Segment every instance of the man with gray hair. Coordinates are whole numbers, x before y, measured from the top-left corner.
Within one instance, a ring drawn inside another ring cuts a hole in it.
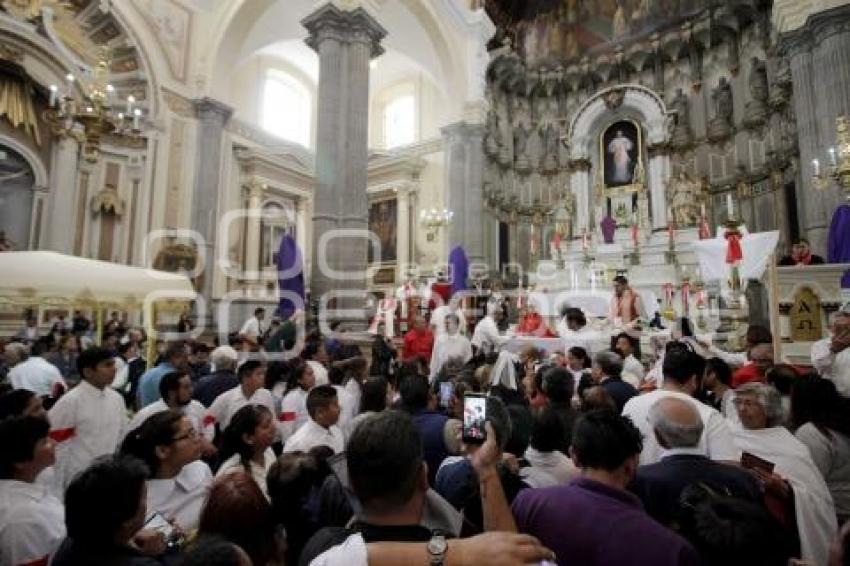
[[[655,439],[662,448],[661,460],[656,463],[639,467],[632,490],[642,500],[647,511],[654,519],[669,527],[675,522],[680,496],[686,487],[693,484],[703,484],[719,492],[760,504],[762,500],[759,486],[755,478],[742,469],[709,459],[698,445],[705,426],[696,407],[689,401],[673,397],[663,397],[650,408],[649,419]]]
[[[194,387],[193,398],[201,403],[208,408],[218,396],[225,392],[230,390],[239,385],[239,381],[235,373],[238,357],[236,350],[230,346],[219,346],[213,350],[210,356],[210,361],[214,369],[214,372],[201,378]]]
[[[625,405],[630,399],[638,395],[638,391],[631,385],[622,380],[622,373],[624,365],[623,359],[618,353],[611,351],[598,352],[594,358],[591,371],[591,377],[594,383],[608,392],[615,402],[618,412],[622,412]]]
[[[812,364],[821,376],[833,382],[841,396],[850,397],[850,303],[844,305],[842,309],[832,315],[830,321],[830,336],[812,344],[811,355]]]

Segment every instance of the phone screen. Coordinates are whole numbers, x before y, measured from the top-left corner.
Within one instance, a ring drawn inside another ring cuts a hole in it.
[[[440,382],[440,391],[439,395],[441,407],[445,408],[449,407],[450,400],[454,393],[454,383],[450,381]]]
[[[463,436],[463,441],[467,443],[475,443],[480,444],[484,442],[486,438],[485,426],[486,418],[486,399],[483,395],[477,394],[465,394],[464,399]]]

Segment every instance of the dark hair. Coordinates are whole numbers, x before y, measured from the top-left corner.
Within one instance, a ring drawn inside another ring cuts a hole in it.
[[[14,478],[16,464],[32,461],[34,455],[34,451],[38,442],[48,436],[50,426],[46,419],[32,416],[23,416],[19,417],[13,417],[0,421],[0,444],[3,448],[0,452],[0,479],[8,480]]]
[[[237,377],[241,383],[244,379],[251,376],[253,372],[264,365],[262,362],[255,360],[248,360],[241,364],[237,369]]]
[[[685,343],[681,342],[670,342],[667,346],[662,367],[664,379],[670,379],[680,384],[686,384],[693,376],[701,376],[703,364],[700,357],[694,352],[692,348]]]
[[[584,414],[576,421],[573,431],[572,445],[577,463],[582,468],[599,469],[613,471],[620,467],[626,460],[641,453],[643,448],[641,435],[630,419],[612,411],[600,410]]]
[[[114,353],[105,348],[95,346],[88,348],[79,354],[77,361],[77,369],[81,378],[85,378],[84,369],[95,369],[100,363],[114,359]]]
[[[336,364],[332,364],[328,369],[328,380],[331,385],[337,385],[342,386],[345,379],[345,373],[343,369]]]
[[[169,344],[164,354],[163,359],[169,361],[175,358],[187,355],[186,354],[186,350],[185,343],[180,342]]]
[[[181,378],[188,377],[188,373],[181,371],[176,371],[174,372],[170,372],[164,375],[160,381],[159,386],[159,392],[163,401],[167,401],[169,392],[176,392],[179,388]]]
[[[625,276],[621,275],[617,275],[619,276],[614,277],[613,282],[619,284],[628,285],[628,280]]]
[[[560,449],[567,441],[564,437],[564,428],[561,420],[555,411],[549,407],[545,407],[536,414],[533,422],[530,446],[535,449],[541,452],[552,452]]]
[[[747,330],[746,335],[746,342],[752,345],[764,344],[773,342],[772,333],[768,328],[760,325],[750,325]]]
[[[807,423],[812,422],[825,436],[832,437],[832,430],[850,438],[850,401],[840,396],[833,382],[814,374],[808,376],[797,379],[791,391],[791,402],[790,419],[791,427],[795,430]]]
[[[236,544],[246,552],[254,564],[266,564],[273,558],[275,551],[275,525],[270,504],[252,477],[245,473],[238,472],[224,475],[213,483],[201,513],[199,523],[199,535],[218,535]]]
[[[289,365],[284,362],[278,361],[271,361],[267,367],[265,377],[265,388],[271,391],[279,382],[287,380],[290,369]]]
[[[204,353],[208,353],[211,351],[210,347],[206,344],[202,342],[194,342],[190,344],[190,350],[192,354]]]
[[[423,376],[417,375],[409,375],[400,381],[399,392],[403,406],[407,410],[412,412],[421,410],[427,407],[429,399],[429,387],[427,379]]]
[[[557,403],[569,403],[574,393],[574,376],[566,368],[554,367],[545,372],[543,376],[543,391],[550,401]]]
[[[144,462],[150,470],[151,474],[155,476],[159,468],[160,462],[156,452],[157,446],[168,446],[172,444],[180,422],[184,417],[179,411],[169,410],[160,412],[150,416],[136,429],[128,433],[121,445],[120,450],[122,454],[132,456]]]
[[[588,353],[586,349],[578,346],[574,346],[569,349],[568,353],[577,358],[583,360],[583,365],[584,369],[590,369],[592,366],[592,362]]]
[[[639,342],[637,339],[625,332],[622,332],[614,337],[613,344],[616,346],[620,339],[622,338],[626,339],[629,343],[633,350],[637,350],[639,346]]]
[[[568,308],[565,313],[566,321],[575,323],[579,326],[582,327],[586,326],[587,322],[586,317],[584,313],[581,309],[575,308]]]
[[[120,343],[117,348],[117,352],[121,355],[125,355],[132,347],[136,345],[132,342],[128,341],[126,342]]]
[[[0,395],[0,419],[23,416],[31,400],[36,396],[34,392],[24,389],[17,389],[6,392]]]
[[[265,314],[265,309],[261,307],[257,307],[259,308],[255,308],[254,312],[254,316],[256,316],[260,314]]]
[[[333,401],[337,399],[337,393],[335,388],[330,385],[322,385],[312,388],[307,396],[306,403],[306,408],[311,419],[314,419],[319,410],[329,407]]]
[[[115,537],[124,524],[138,514],[141,496],[149,472],[146,466],[136,458],[117,455],[108,455],[96,459],[91,465],[72,480],[65,493],[65,520],[68,537],[77,545],[94,550],[101,550],[112,544]]]
[[[379,412],[385,410],[387,404],[386,400],[389,386],[387,379],[382,376],[371,376],[364,381],[362,388],[362,392],[360,402],[359,413],[372,412]]]
[[[41,337],[37,340],[31,345],[30,350],[30,356],[32,357],[41,356],[48,352],[49,352],[52,338]]]
[[[616,403],[611,395],[607,390],[600,386],[596,385],[587,388],[582,394],[580,411],[583,413],[588,413],[599,410],[605,410],[616,411],[617,407]]]
[[[250,473],[250,463],[254,453],[254,447],[244,441],[243,436],[253,434],[265,416],[273,417],[270,411],[265,405],[249,404],[240,408],[233,416],[223,434],[221,461],[225,461],[233,455],[238,454],[241,462],[245,469]]]
[[[529,445],[531,439],[533,423],[533,417],[529,409],[521,405],[511,404],[506,406],[510,425],[510,435],[504,447],[505,452],[521,457],[523,456]]]
[[[680,327],[680,331],[683,337],[694,337],[695,335],[693,331],[693,327],[688,317],[681,317],[679,321]]]
[[[766,382],[774,387],[783,395],[790,395],[794,384],[799,378],[799,374],[793,366],[786,364],[777,364],[768,370],[766,377]]]
[[[242,549],[237,545],[217,535],[205,535],[198,538],[185,549],[181,554],[180,566],[240,566]]]
[[[391,510],[406,504],[413,495],[419,482],[423,461],[423,450],[422,439],[411,417],[401,411],[384,411],[365,420],[353,431],[347,446],[347,466],[352,488],[362,505],[368,510]]]
[[[300,386],[299,382],[303,377],[305,373],[310,366],[305,362],[304,362],[297,365],[292,369],[288,378],[285,390],[285,394],[295,389]]]
[[[710,358],[705,361],[705,373],[713,373],[719,382],[727,386],[731,386],[732,376],[732,371],[730,367],[723,359],[714,357],[716,358]]]

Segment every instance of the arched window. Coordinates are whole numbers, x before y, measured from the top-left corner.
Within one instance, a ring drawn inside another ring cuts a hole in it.
[[[390,99],[384,108],[383,117],[383,131],[386,149],[389,149],[410,144],[416,141],[416,110],[415,97],[413,93],[405,93]]]
[[[309,92],[305,86],[291,76],[279,71],[269,71],[266,77],[263,90],[261,121],[264,129],[277,136],[302,145],[306,147],[310,145],[310,133],[312,112],[311,97]]]

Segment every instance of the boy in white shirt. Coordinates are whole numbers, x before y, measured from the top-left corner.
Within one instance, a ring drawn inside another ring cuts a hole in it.
[[[316,386],[308,394],[306,403],[310,419],[292,436],[288,439],[284,447],[284,453],[293,452],[306,452],[317,446],[327,446],[332,449],[335,454],[340,453],[344,450],[344,436],[337,424],[341,412],[336,391],[332,385]]]
[[[258,404],[266,406],[273,415],[278,416],[273,395],[270,391],[264,388],[265,380],[266,366],[258,361],[251,360],[245,362],[237,368],[237,375],[240,385],[223,393],[217,397],[207,411],[203,422],[204,427],[215,425],[221,430],[227,428],[233,415],[241,408],[247,404]]]

